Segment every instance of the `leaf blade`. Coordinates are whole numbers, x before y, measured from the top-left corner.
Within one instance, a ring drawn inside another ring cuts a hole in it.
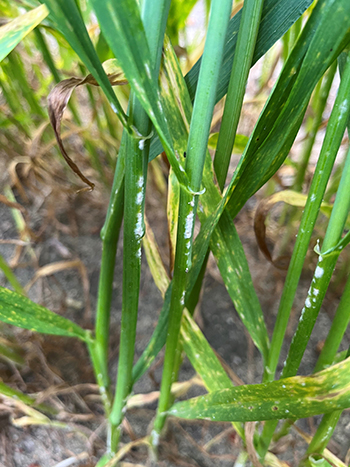
[[[299,376],[264,384],[237,386],[231,389],[226,389],[178,403],[169,410],[169,414],[182,418],[193,419],[207,419],[217,421],[256,421],[293,418],[303,418],[332,411],[350,406],[350,385],[348,374],[350,367],[350,358],[321,372],[311,376],[303,377]]]
[[[9,324],[33,331],[42,333],[72,337],[76,337],[84,341],[88,341],[90,337],[90,333],[79,326],[71,321],[53,312],[42,306],[36,304],[27,298],[0,286],[0,320]]]
[[[0,28],[0,61],[2,61],[16,46],[19,42],[39,24],[49,13],[45,5],[42,5],[24,14],[5,25]]]

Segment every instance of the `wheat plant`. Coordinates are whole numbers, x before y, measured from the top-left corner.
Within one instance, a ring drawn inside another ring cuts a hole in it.
[[[98,463],[98,467],[115,465],[121,458],[120,437],[128,399],[135,383],[149,368],[163,347],[165,351],[157,413],[147,442],[155,456],[167,417],[231,422],[242,443],[242,462],[252,461],[254,465],[284,465],[269,450],[272,441],[286,435],[294,420],[321,414],[323,418],[299,465],[346,465],[326,449],[341,412],[350,407],[349,353],[337,353],[350,319],[349,279],[313,375],[296,376],[339,256],[350,240],[349,233],[345,234],[350,204],[350,151],[333,188],[334,203],[325,203],[326,190],[350,116],[350,4],[348,0],[245,0],[241,9],[231,18],[232,0],[211,1],[204,50],[201,58],[184,77],[172,43],[179,37],[175,19],[183,2],[164,0],[88,0],[89,11],[96,16],[101,33],[96,47],[90,38],[79,0],[44,0],[40,6],[35,0],[23,2],[28,12],[0,28],[0,59],[7,57],[0,78],[1,89],[9,107],[18,115],[20,110],[13,91],[4,78],[12,73],[14,82],[19,79],[31,111],[42,121],[45,117],[36,99],[26,87],[20,57],[11,50],[40,23],[68,42],[89,74],[82,79],[72,78],[61,82],[41,29],[36,29],[36,41],[57,84],[49,98],[49,114],[61,152],[72,169],[91,188],[95,187],[68,155],[60,135],[61,118],[74,88],[83,84],[99,86],[105,95],[106,127],[100,122],[101,136],[116,115],[123,128],[120,145],[104,147],[114,174],[107,214],[101,233],[102,254],[94,330],[86,330],[28,299],[5,262],[0,264],[14,290],[0,288],[0,319],[7,323],[37,332],[80,339],[87,345],[104,408],[108,428],[105,454]],[[292,192],[276,194],[295,208],[290,218],[295,219],[296,206],[304,206],[271,340],[234,220],[251,196],[270,181],[286,159],[304,119],[309,103],[315,111]],[[223,281],[238,314],[262,357],[264,372],[261,384],[235,386],[193,318],[200,294],[209,251],[214,256]],[[283,67],[251,133],[247,139],[237,133],[250,68],[283,36]],[[152,231],[145,218],[148,164],[164,151],[169,163],[167,208],[173,268],[170,277],[164,267]],[[156,328],[140,359],[134,364],[136,329],[140,297],[141,247],[145,250],[150,270],[164,300]],[[281,376],[275,374],[307,252],[312,250],[311,236],[321,209],[328,210],[329,219],[322,244],[315,249],[317,264]],[[123,281],[117,382],[110,380],[108,356],[112,291],[117,245],[123,224]],[[308,193],[301,194],[311,152],[337,68],[341,79]],[[206,395],[176,402],[173,391],[185,353],[208,391]],[[108,187],[108,179],[93,141],[86,140],[91,164]],[[210,135],[214,105],[226,96],[220,129],[214,141]],[[0,392],[9,397],[18,397],[26,404],[35,405],[35,400],[1,383]],[[232,176],[228,173],[233,147],[243,145],[240,160]],[[112,87],[127,82],[130,89],[128,105]],[[17,121],[19,131],[30,135],[31,122],[24,117]],[[248,439],[248,422],[257,422],[252,443]],[[200,223],[199,234],[193,235],[197,217]],[[213,159],[207,147],[210,136],[214,154]],[[46,412],[51,408],[38,404],[37,409]],[[287,421],[277,433],[278,420]],[[103,39],[105,54],[99,53]],[[72,112],[76,112],[76,103],[71,103]]]

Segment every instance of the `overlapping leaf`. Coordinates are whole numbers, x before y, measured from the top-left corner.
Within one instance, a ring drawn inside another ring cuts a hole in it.
[[[181,331],[181,335],[183,347],[192,365],[203,381],[208,391],[211,392],[227,388],[232,388],[233,384],[223,368],[215,354],[199,328],[186,309],[183,316]],[[244,437],[242,427],[239,423],[234,423],[234,427],[241,437]]]
[[[256,63],[284,34],[311,4],[313,0],[295,0],[292,2],[289,0],[265,0],[260,25],[256,46],[253,58],[252,65]],[[230,77],[242,12],[240,10],[230,21],[228,29],[223,61],[221,68],[219,84],[217,90],[216,102],[218,101],[226,94]],[[201,58],[192,68],[185,77],[185,79],[192,102],[193,101],[197,84],[201,60]],[[159,140],[156,135],[152,139],[149,159],[152,159],[162,152],[162,147]]]
[[[220,220],[225,205],[217,188],[214,184],[211,157],[207,154],[203,175],[203,184],[207,190],[199,199],[203,207],[199,209],[198,214],[202,224],[202,228],[194,243],[192,267],[189,272],[188,282],[185,299],[186,305],[192,292],[208,250],[214,230],[216,235],[211,247],[219,259],[218,265],[222,268],[222,275],[228,290],[239,314],[251,335],[253,340],[265,358],[267,357],[269,342],[261,308],[253,286],[248,266],[241,243],[234,226],[227,214]],[[164,47],[164,68],[161,76],[163,105],[166,113],[170,128],[174,129],[174,140],[182,154],[186,150],[188,129],[192,108],[185,83],[182,77],[178,62],[170,43],[166,41]],[[149,366],[165,342],[168,316],[169,312],[171,289],[171,284],[166,293],[161,315],[154,334],[147,348],[134,369],[135,377],[139,377]],[[221,230],[217,226],[218,222],[224,222],[225,226]]]
[[[188,188],[188,182],[186,174],[176,156],[169,132],[158,90],[154,85],[152,63],[146,35],[143,26],[139,6],[136,0],[121,0],[117,3],[111,0],[104,1],[92,0],[92,3],[107,42],[118,60],[135,94],[154,125],[165,150],[170,163],[180,183]]]
[[[350,40],[350,29],[349,25],[350,9],[350,3],[346,0],[323,0],[318,2],[295,47],[292,52],[251,136],[250,141],[244,153],[238,169],[229,189],[232,193],[228,208],[232,217],[236,215],[247,200],[251,196],[276,172],[287,156],[302,122],[308,102],[314,88],[321,77]]]

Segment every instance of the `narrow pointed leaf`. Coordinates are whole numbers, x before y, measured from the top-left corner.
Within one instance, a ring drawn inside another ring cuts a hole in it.
[[[0,286],[0,320],[9,324],[33,331],[49,334],[72,337],[76,337],[85,341],[90,340],[90,333],[71,321],[53,312],[42,306],[36,304],[24,296],[11,291]]]
[[[312,376],[304,377],[299,376],[263,384],[239,386],[215,392],[185,401],[177,403],[169,410],[169,414],[182,418],[193,419],[204,419],[216,421],[254,421],[293,418],[303,418],[312,416],[350,407],[350,384],[348,375],[350,370],[350,358],[344,361]]]
[[[256,46],[252,62],[252,66],[272,47],[299,18],[311,4],[313,0],[295,0],[292,2],[289,0],[265,0],[258,35]],[[217,102],[226,94],[230,77],[242,12],[240,10],[230,21],[227,36],[223,61],[220,74],[220,79],[217,90],[216,102]],[[192,102],[193,101],[197,84],[201,60],[201,58],[192,68],[185,77],[185,79]],[[152,140],[149,159],[151,160],[163,151],[160,141],[155,134]]]
[[[287,156],[302,122],[308,102],[314,88],[327,69],[342,51],[350,39],[350,3],[346,0],[322,0],[317,3],[313,12],[287,62],[276,86],[267,103],[251,136],[238,168],[229,188],[232,193],[228,207],[232,218],[236,215],[248,199],[276,172]]]
[[[232,221],[227,213],[222,214],[226,204],[213,181],[214,177],[211,158],[207,152],[203,176],[203,184],[206,190],[200,197],[200,204],[204,207],[197,212],[202,225],[201,232],[195,242],[193,258],[199,260],[195,268],[198,273],[206,253],[211,239],[210,247],[216,259],[225,284],[237,311],[248,330],[254,342],[266,359],[270,342],[269,341],[262,311],[254,289],[248,265],[241,242]],[[186,148],[187,142],[187,130],[190,120],[192,108],[188,93],[175,55],[170,43],[165,42],[164,73],[161,78],[162,87],[161,91],[170,129],[177,128],[174,138],[182,154]],[[169,84],[163,83],[166,75]],[[174,94],[178,99],[172,98]]]
[[[45,5],[42,5],[24,14],[5,25],[0,28],[0,62],[16,47],[19,42],[39,24],[48,15],[48,11]]]

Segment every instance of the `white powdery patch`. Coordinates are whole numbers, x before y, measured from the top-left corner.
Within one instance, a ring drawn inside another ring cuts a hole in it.
[[[315,288],[317,289],[313,289],[313,293],[315,297],[316,296],[319,294],[319,289]]]
[[[137,215],[137,219],[136,224],[134,231],[135,235],[140,238],[143,236],[142,219],[142,214],[140,211]]]
[[[143,188],[144,184],[144,177],[142,176],[140,176],[138,180],[137,185],[139,188]]]
[[[185,291],[183,291],[180,301],[180,304],[183,305],[185,304]]]
[[[188,204],[192,207],[194,207],[195,203],[195,201],[193,197],[192,199]]]
[[[316,270],[315,271],[315,278],[319,279],[320,278],[323,276],[324,272],[324,271],[323,267],[317,266]]]
[[[152,442],[153,446],[158,446],[159,444],[159,433],[158,433],[154,430],[152,430],[151,435]],[[174,409],[173,412],[175,412]]]
[[[314,194],[312,194],[310,200],[312,202],[314,202],[316,198],[316,195]]]
[[[347,111],[348,100],[346,99],[340,104],[339,111],[340,109],[339,121],[342,120],[342,119],[344,115]]]
[[[143,90],[135,78],[134,80],[133,78],[132,83],[133,85],[138,92],[143,95],[143,93],[144,95]]]
[[[305,306],[306,308],[310,308],[311,306],[311,301],[309,297],[308,296],[305,302]]]
[[[140,139],[138,146],[141,151],[144,149],[145,141],[144,139]]]
[[[143,197],[143,191],[141,191],[137,193],[136,198],[136,203],[137,205],[141,205]]]
[[[139,189],[139,190],[136,196],[136,203],[137,205],[141,205],[143,199],[144,191],[144,180],[143,176],[140,176],[137,182],[137,186]]]
[[[299,322],[302,322],[303,320],[304,314],[306,309],[305,306],[302,310],[299,320]]]
[[[194,214],[192,210],[187,216],[186,218],[185,229],[184,238],[187,239],[191,238],[192,232],[192,228],[193,226]]]

